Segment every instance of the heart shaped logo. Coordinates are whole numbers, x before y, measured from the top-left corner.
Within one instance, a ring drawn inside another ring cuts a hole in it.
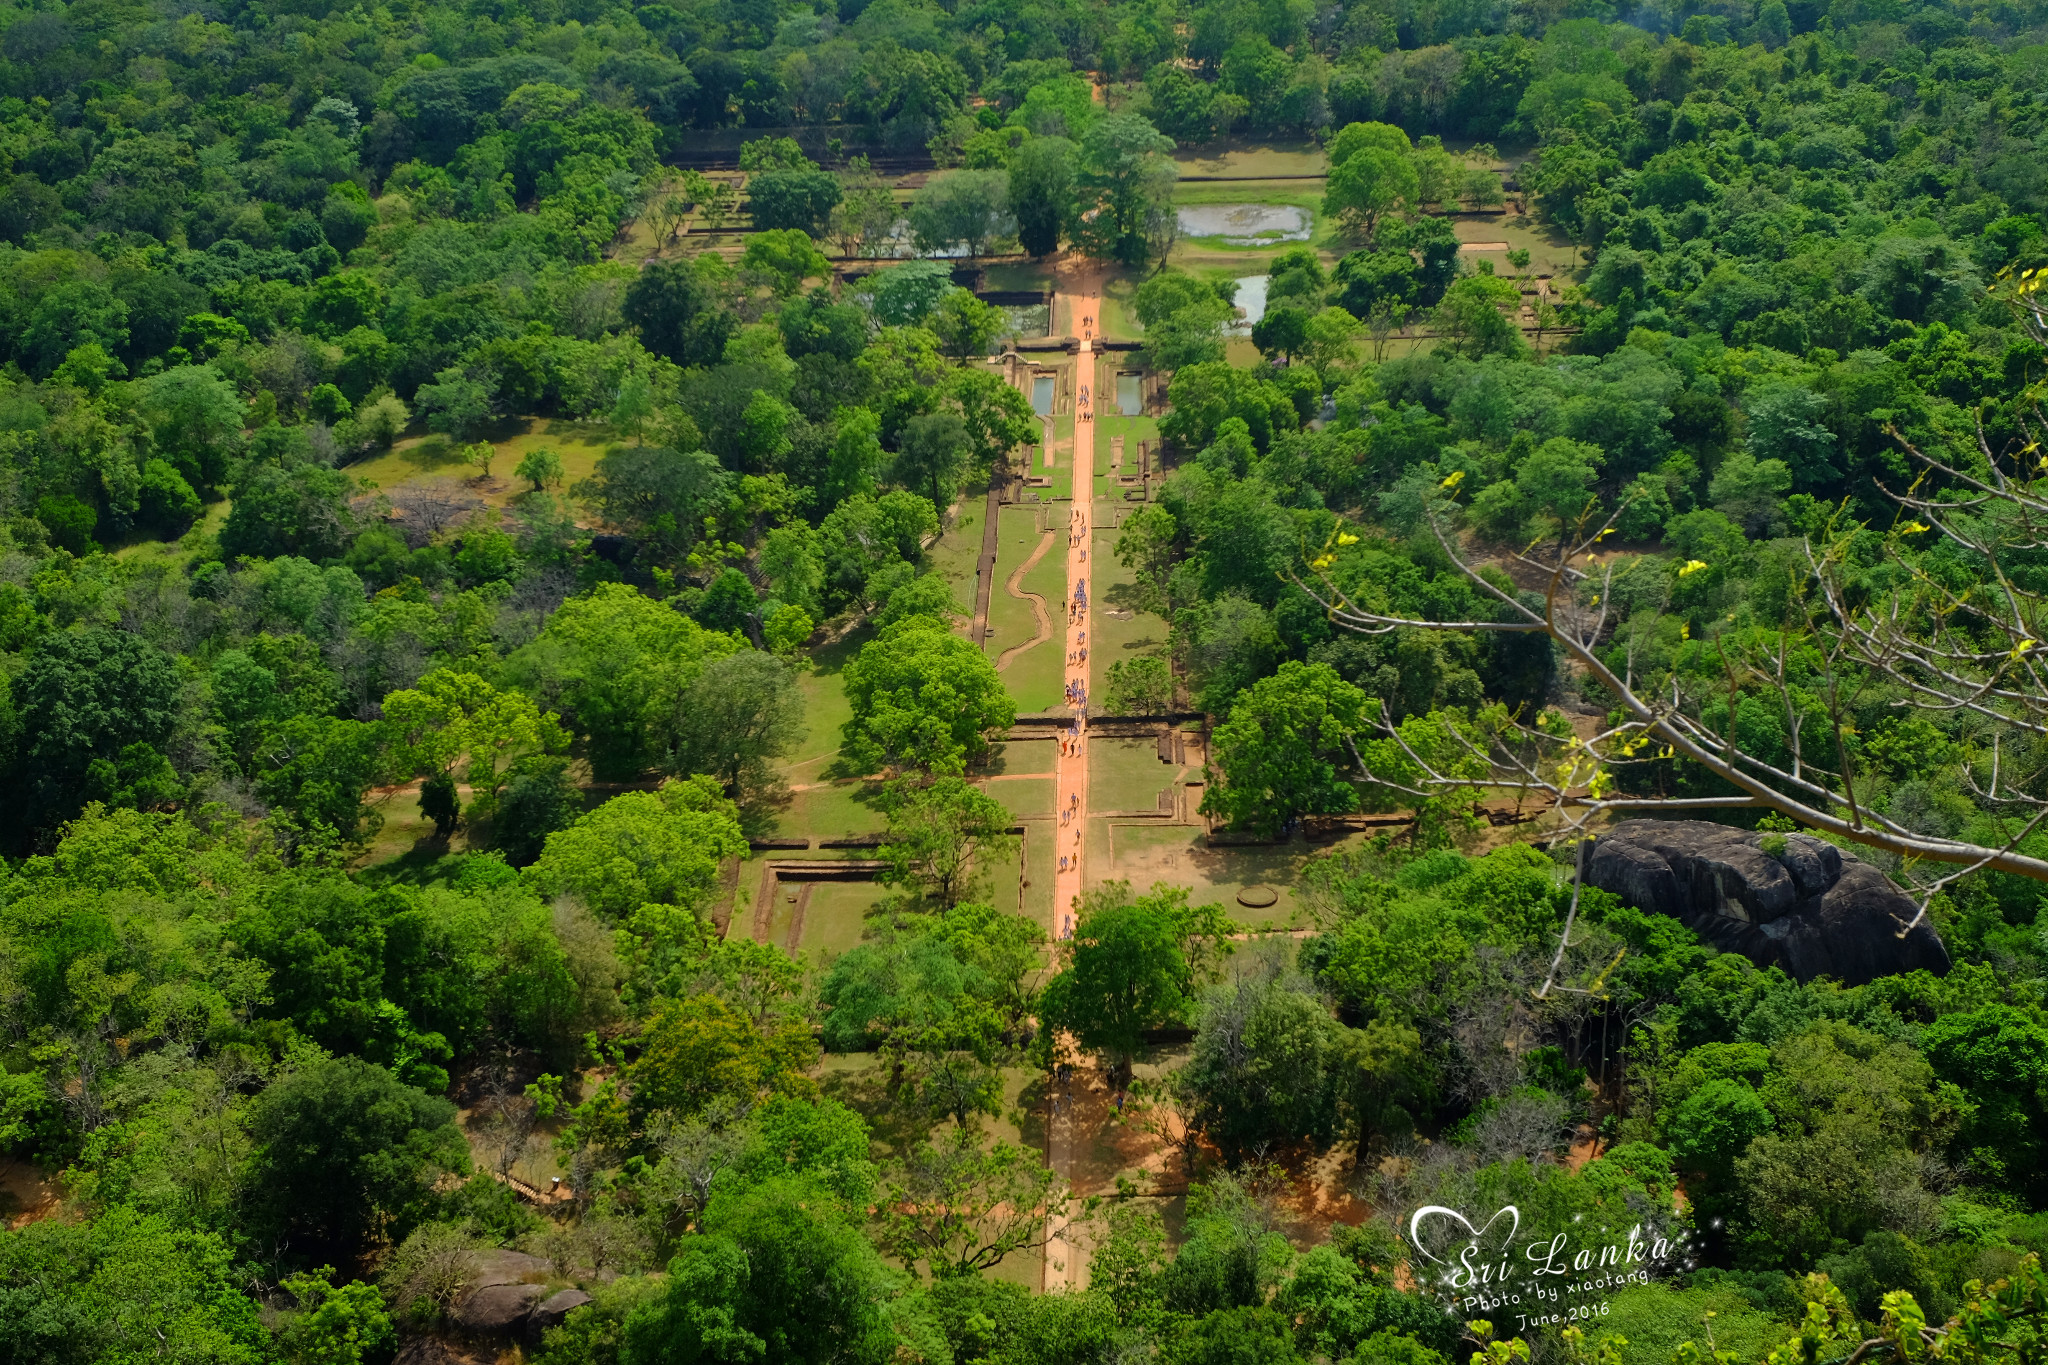
[[[1441,1217],[1451,1220],[1466,1231],[1468,1244],[1477,1245],[1492,1227],[1504,1217],[1511,1220],[1499,1244],[1503,1249],[1512,1241],[1519,1229],[1520,1214],[1517,1206],[1504,1206],[1477,1228],[1460,1211],[1442,1206],[1423,1206],[1412,1215],[1409,1227],[1409,1243],[1427,1259],[1448,1267],[1451,1263],[1431,1252],[1421,1238],[1419,1230],[1426,1219]]]

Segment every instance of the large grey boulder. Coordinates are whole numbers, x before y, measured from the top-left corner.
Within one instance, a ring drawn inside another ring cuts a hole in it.
[[[1805,834],[1770,835],[1702,821],[1623,821],[1599,836],[1587,854],[1586,881],[1640,909],[1678,919],[1718,949],[1742,954],[1760,967],[1776,965],[1801,982],[1827,975],[1852,986],[1917,968],[1944,975],[1952,964],[1938,934],[1924,921],[1907,932],[1917,906],[1875,868],[1821,840]]]
[[[474,1271],[465,1281],[472,1288],[499,1285],[542,1282],[550,1278],[553,1272],[552,1263],[546,1258],[504,1248],[483,1248],[468,1253]]]
[[[544,1331],[562,1324],[571,1311],[593,1301],[593,1295],[576,1288],[566,1288],[545,1299],[532,1309],[527,1319],[526,1327],[529,1335],[537,1340]]]
[[[505,1335],[521,1330],[534,1306],[548,1295],[547,1287],[536,1284],[496,1284],[478,1288],[457,1303],[452,1314],[454,1324],[464,1332],[476,1335]]]

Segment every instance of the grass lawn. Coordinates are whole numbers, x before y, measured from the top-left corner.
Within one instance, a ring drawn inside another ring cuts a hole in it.
[[[809,837],[820,840],[849,838],[884,832],[888,821],[881,813],[858,799],[867,785],[859,779],[843,779],[791,793],[790,803],[781,811],[774,832],[781,837]]]
[[[783,779],[793,785],[818,781],[839,751],[843,725],[851,716],[842,681],[842,667],[873,634],[864,627],[813,652],[812,668],[799,675],[799,685],[805,697],[808,733],[793,757],[778,770]]]
[[[1057,827],[1051,820],[1031,826],[1024,838],[1024,859],[1029,878],[1023,897],[1023,912],[1045,927],[1049,936],[1056,936],[1059,927],[1054,918],[1054,897],[1057,855],[1055,833]]]
[[[475,480],[460,456],[461,445],[440,434],[406,438],[390,450],[344,467],[351,477],[370,481],[387,494],[408,483],[429,481],[460,482],[489,506],[508,507],[531,486],[512,473],[525,454],[537,448],[553,448],[564,465],[564,490],[589,477],[606,448],[622,439],[608,424],[564,419],[526,418],[507,423],[492,443],[497,451],[490,481]]]
[[[1320,214],[1323,192],[1322,183],[1312,181],[1276,180],[1272,181],[1239,181],[1215,183],[1181,182],[1174,187],[1172,202],[1176,204],[1262,204],[1299,206]]]
[[[822,957],[836,956],[857,945],[863,936],[867,911],[891,892],[890,888],[871,882],[820,882],[811,884],[798,950],[799,958],[815,961]],[[778,898],[778,915],[790,909],[787,897],[791,883],[784,883],[784,894]],[[777,941],[786,942],[786,935]]]
[[[933,571],[951,583],[953,600],[965,618],[959,627],[963,634],[971,624],[976,592],[976,572],[986,511],[986,486],[984,482],[968,489],[960,497],[957,517],[928,553]]]
[[[1159,419],[1147,416],[1127,417],[1115,414],[1113,405],[1108,414],[1098,417],[1096,425],[1095,494],[1099,503],[1124,504],[1124,488],[1114,481],[1118,472],[1135,476],[1140,466],[1138,444],[1141,440],[1149,442],[1156,455],[1159,438]],[[1112,469],[1113,440],[1120,436],[1124,439],[1123,461],[1120,469]],[[1115,392],[1115,371],[1113,369],[1106,380],[1113,401]],[[1107,520],[1107,514],[1098,514],[1097,524]],[[1096,553],[1091,547],[1091,563]]]
[[[1046,505],[1024,505],[1020,508],[1004,508],[997,522],[997,543],[995,547],[995,585],[989,591],[989,637],[982,650],[992,663],[1038,633],[1038,618],[1025,598],[1013,598],[1005,585],[1044,539],[1044,528],[1057,525],[1059,509]],[[1016,682],[1009,677],[1036,655],[1052,652],[1059,643],[1059,602],[1062,588],[1056,585],[1043,608],[1053,620],[1053,639],[1020,654],[1004,672],[1004,680],[1016,697]],[[1030,591],[1042,591],[1035,571],[1062,558],[1058,530],[1054,530],[1053,543],[1021,586]]]
[[[1057,751],[1055,744],[1049,740],[1013,739],[992,744],[990,758],[978,771],[978,775],[1009,777],[1013,776],[1050,775],[1056,771]]]
[[[984,790],[1018,819],[1042,818],[1052,816],[1056,789],[1054,775],[1048,774],[1041,776],[1028,776],[988,783]]]
[[[1153,812],[1159,794],[1173,782],[1178,769],[1159,760],[1156,742],[1152,739],[1106,738],[1089,740],[1089,809],[1102,816],[1115,812]]]
[[[769,856],[791,856],[787,854],[752,855],[741,861],[737,883],[730,906],[730,921],[726,938],[737,940],[753,940],[753,912]]]
[[[1114,549],[1119,533],[1106,516],[1099,519],[1091,547],[1090,562],[1100,565],[1104,580],[1091,615],[1090,652],[1090,692],[1108,705],[1108,669],[1117,660],[1164,651],[1168,627],[1157,615],[1136,610],[1130,572],[1117,564]]]
[[[1552,277],[1554,289],[1560,289],[1578,268],[1578,256],[1570,241],[1562,234],[1519,214],[1490,218],[1460,218],[1453,221],[1460,242],[1505,242],[1509,247],[1529,250],[1532,254],[1529,270],[1532,275]],[[1513,277],[1503,252],[1478,253],[1461,251],[1461,258],[1470,263],[1490,259],[1495,263],[1496,272],[1506,277]]]
[[[1134,298],[1138,282],[1126,276],[1118,276],[1105,282],[1101,298],[1101,306],[1097,315],[1099,334],[1107,339],[1132,340],[1141,338],[1144,330],[1134,311]]]
[[[1276,142],[1251,139],[1223,138],[1198,146],[1185,145],[1177,150],[1174,158],[1182,175],[1222,175],[1238,177],[1255,177],[1263,175],[1321,175],[1327,170],[1327,159],[1322,149],[1309,140]]]
[[[1017,264],[990,265],[986,271],[987,288],[992,291],[1007,291],[1052,290],[1055,285],[1055,274],[1050,264]]]
[[[1066,535],[1056,528],[1054,544],[1032,569],[1023,576],[1022,590],[1043,596],[1051,622],[1052,638],[1014,659],[1003,677],[1017,703],[1020,715],[1041,712],[1063,704],[1066,633],[1064,606],[1067,592]],[[1048,507],[1048,518],[1058,528],[1064,506]]]

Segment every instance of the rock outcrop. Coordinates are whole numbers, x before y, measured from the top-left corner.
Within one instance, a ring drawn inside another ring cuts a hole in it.
[[[579,1289],[567,1288],[554,1294],[535,1306],[528,1317],[526,1327],[529,1336],[537,1340],[545,1330],[561,1325],[571,1311],[593,1301],[593,1296]]]
[[[451,1315],[454,1323],[460,1330],[475,1335],[505,1335],[521,1329],[535,1305],[548,1296],[548,1288],[537,1284],[500,1284],[478,1288],[458,1302]]]
[[[1938,935],[1925,921],[1907,932],[1917,907],[1880,871],[1830,844],[1805,834],[1772,835],[1701,821],[1624,821],[1598,837],[1587,856],[1586,881],[1634,907],[1678,919],[1719,949],[1742,954],[1760,967],[1776,965],[1801,982],[1826,975],[1851,985],[1918,968],[1945,975],[1951,961]]]

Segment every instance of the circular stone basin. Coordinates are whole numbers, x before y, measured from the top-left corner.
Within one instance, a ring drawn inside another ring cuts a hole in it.
[[[1238,904],[1251,908],[1265,908],[1273,906],[1278,901],[1278,893],[1274,888],[1264,885],[1252,885],[1241,890],[1237,897]]]

